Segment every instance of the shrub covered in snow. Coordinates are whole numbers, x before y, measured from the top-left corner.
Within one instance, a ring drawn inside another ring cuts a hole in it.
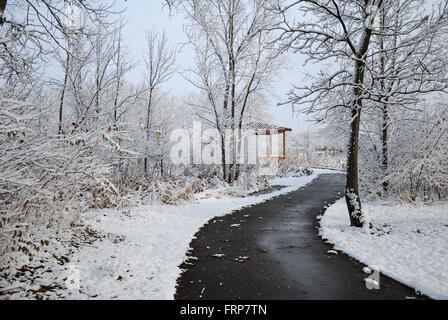
[[[362,159],[361,184],[365,194],[371,197],[392,197],[396,199],[407,201],[436,201],[448,198],[448,108],[444,105],[437,105],[431,106],[426,106],[421,110],[390,113],[389,129],[392,133],[388,139],[389,145],[387,167],[383,163],[380,156],[380,149],[378,145],[382,142],[372,139],[364,139],[366,148],[362,149]]]

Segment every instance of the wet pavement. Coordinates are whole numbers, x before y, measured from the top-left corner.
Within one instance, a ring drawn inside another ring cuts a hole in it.
[[[380,275],[380,289],[367,289],[364,281],[369,275],[362,271],[364,265],[339,252],[338,256],[327,252],[333,248],[318,236],[318,221],[316,217],[324,212],[325,206],[333,203],[342,196],[344,185],[344,176],[340,174],[322,174],[310,184],[296,191],[272,199],[264,203],[245,208],[223,217],[214,218],[199,231],[190,245],[193,249],[190,254],[192,258],[181,266],[185,271],[178,280],[176,299],[221,299],[238,300],[265,299],[269,300],[308,299],[421,299],[413,290],[385,276]]]

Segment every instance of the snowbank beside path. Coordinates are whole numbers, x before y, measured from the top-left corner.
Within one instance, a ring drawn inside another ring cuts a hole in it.
[[[90,296],[101,299],[172,299],[175,293],[176,281],[181,272],[179,265],[185,260],[189,245],[195,234],[206,222],[215,217],[228,214],[243,207],[260,203],[276,196],[296,190],[312,181],[317,175],[305,177],[281,179],[274,179],[271,184],[287,186],[283,189],[269,194],[242,198],[223,198],[219,199],[211,198],[203,200],[196,204],[190,204],[179,206],[143,206],[131,210],[130,217],[124,217],[112,211],[107,212],[100,222],[95,220],[95,214],[92,215],[93,227],[103,232],[122,235],[125,240],[117,244],[106,241],[97,243],[95,247],[85,248],[73,257],[72,262],[80,269],[81,281],[81,289],[87,296],[73,292],[71,296],[82,298]]]
[[[337,250],[341,250],[359,261],[374,269],[378,269],[380,272],[434,299],[448,299],[448,202],[440,203],[434,206],[417,205],[382,202],[364,203],[363,209],[374,228],[366,231],[358,228],[350,227],[345,201],[341,199],[327,209],[320,221],[320,233],[322,238],[333,244]]]
[[[92,230],[95,234],[102,235],[101,239],[87,245],[83,244],[70,254],[68,263],[57,264],[53,259],[47,259],[44,269],[37,269],[32,283],[8,283],[9,287],[14,289],[20,286],[22,289],[4,298],[12,299],[19,298],[36,298],[35,292],[43,288],[52,288],[39,293],[39,298],[62,299],[174,299],[176,281],[181,272],[179,265],[186,260],[190,242],[198,230],[212,218],[228,214],[245,206],[250,206],[298,189],[309,183],[324,171],[317,170],[313,175],[294,178],[276,178],[271,181],[270,185],[281,185],[285,187],[271,193],[245,197],[232,197],[215,191],[217,197],[210,196],[195,203],[177,206],[155,205],[137,207],[130,210],[101,210],[89,212],[82,216],[86,230]],[[59,247],[68,249],[67,245],[53,245],[53,251]]]

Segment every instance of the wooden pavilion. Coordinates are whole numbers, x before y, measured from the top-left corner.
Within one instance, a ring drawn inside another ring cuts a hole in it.
[[[286,132],[291,132],[293,129],[289,128],[276,125],[269,124],[261,122],[255,122],[251,121],[253,122],[248,122],[243,125],[243,129],[251,131],[254,131],[255,135],[270,135],[269,144],[269,155],[266,157],[259,157],[260,159],[264,159],[269,160],[269,159],[278,161],[286,159]],[[282,155],[276,154],[278,155],[273,155],[273,149],[272,140],[273,135],[279,135],[282,134]]]

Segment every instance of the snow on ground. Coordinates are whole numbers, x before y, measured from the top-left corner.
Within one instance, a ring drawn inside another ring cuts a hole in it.
[[[382,273],[434,299],[448,299],[448,202],[443,202],[433,206],[391,203],[387,202],[370,202],[363,205],[367,217],[373,225],[373,229],[367,231],[349,226],[349,219],[344,198],[328,208],[320,222],[320,235],[334,245],[336,249],[344,252],[373,269],[378,270]]]
[[[23,287],[24,289],[1,297],[10,299],[21,298],[36,298],[36,290],[39,298],[102,299],[172,299],[175,293],[176,281],[181,272],[179,265],[186,260],[190,242],[198,230],[212,218],[228,214],[243,207],[263,202],[273,197],[299,189],[317,177],[319,171],[312,175],[294,178],[276,178],[271,181],[270,185],[281,185],[285,187],[268,194],[244,197],[232,197],[220,194],[218,198],[209,196],[195,203],[178,206],[160,205],[140,206],[127,211],[115,210],[99,210],[84,214],[83,220],[88,229],[103,235],[102,239],[87,245],[83,244],[69,256],[69,263],[61,264],[54,263],[48,268],[48,261],[46,267],[49,272],[41,271],[38,277],[34,277],[33,284],[21,283],[8,283],[9,288]],[[41,287],[52,289],[38,292]],[[28,295],[31,287],[35,295]]]

